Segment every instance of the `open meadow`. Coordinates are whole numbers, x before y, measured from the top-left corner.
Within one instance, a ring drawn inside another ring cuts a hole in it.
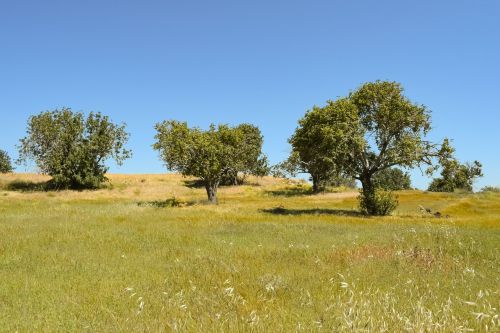
[[[357,214],[357,191],[308,195],[308,187],[269,177],[251,179],[252,185],[219,188],[219,205],[207,205],[205,189],[178,175],[112,175],[106,188],[95,191],[44,191],[36,184],[49,179],[42,176],[23,174],[0,175],[0,331],[10,332],[129,331],[172,332],[323,332],[352,331],[425,332],[500,331],[500,193],[430,193],[419,191],[398,192],[400,205],[391,217],[367,217]],[[421,210],[419,206],[430,209],[431,214]]]

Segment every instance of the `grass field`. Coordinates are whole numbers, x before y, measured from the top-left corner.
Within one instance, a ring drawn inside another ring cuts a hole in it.
[[[0,175],[0,331],[12,332],[100,331],[205,332],[321,332],[354,331],[423,332],[500,331],[500,193],[441,194],[412,191],[399,193],[400,206],[393,216],[370,218],[358,215],[355,210],[357,193],[351,191],[308,196],[301,187],[271,178],[257,180],[251,185],[221,188],[219,206],[205,204],[205,192],[176,175],[110,175],[110,186],[102,190],[75,192],[70,191],[48,192],[37,190],[37,183],[47,179],[40,175]],[[162,201],[174,197],[183,204],[179,207],[165,207]],[[419,206],[442,212],[441,219],[420,211]]]

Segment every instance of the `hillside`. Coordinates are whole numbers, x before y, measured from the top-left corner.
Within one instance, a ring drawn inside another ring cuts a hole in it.
[[[39,184],[48,178],[28,174],[0,175],[0,331],[229,331],[285,332],[292,331],[464,331],[468,329],[483,331],[500,330],[500,193],[448,194],[407,191],[399,193],[400,205],[392,217],[364,217],[356,212],[356,191],[309,195],[307,186],[271,178],[251,179],[249,185],[219,188],[219,206],[206,204],[205,190],[196,186],[196,181],[176,175],[110,175],[107,187],[96,191],[42,191]],[[421,211],[420,206],[442,214],[439,218]]]

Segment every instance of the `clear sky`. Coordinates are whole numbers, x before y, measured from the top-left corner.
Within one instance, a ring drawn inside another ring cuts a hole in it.
[[[433,112],[433,139],[452,138],[460,161],[479,159],[483,163],[485,176],[477,185],[500,185],[500,1],[415,1],[387,0],[343,1],[201,0],[197,1],[63,0],[27,1],[0,1],[0,148],[17,157],[15,146],[25,132],[27,117],[41,111],[67,106],[77,111],[101,111],[117,122],[126,121],[131,137],[129,144],[135,155],[121,167],[112,166],[110,171],[124,173],[153,173],[166,172],[153,148],[154,123],[166,119],[186,120],[191,125],[207,127],[210,122],[235,124],[250,121],[260,127],[265,137],[264,149],[273,163],[285,159],[289,151],[287,140],[294,130],[298,119],[311,107],[346,94],[364,82],[378,79],[400,81],[413,101],[427,105]],[[424,188],[429,180],[414,171],[413,184]]]

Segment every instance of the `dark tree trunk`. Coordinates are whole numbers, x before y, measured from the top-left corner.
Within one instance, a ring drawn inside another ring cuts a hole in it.
[[[213,204],[217,204],[218,203],[217,198],[217,185],[213,184],[208,184],[205,186],[209,202]]]
[[[362,189],[364,205],[367,214],[372,215],[376,214],[377,209],[376,205],[375,196],[375,188],[372,180],[372,176],[370,175],[363,175],[360,180],[362,185]]]
[[[311,175],[312,181],[312,189],[313,193],[317,193],[320,192],[320,182],[319,177],[315,175]]]

